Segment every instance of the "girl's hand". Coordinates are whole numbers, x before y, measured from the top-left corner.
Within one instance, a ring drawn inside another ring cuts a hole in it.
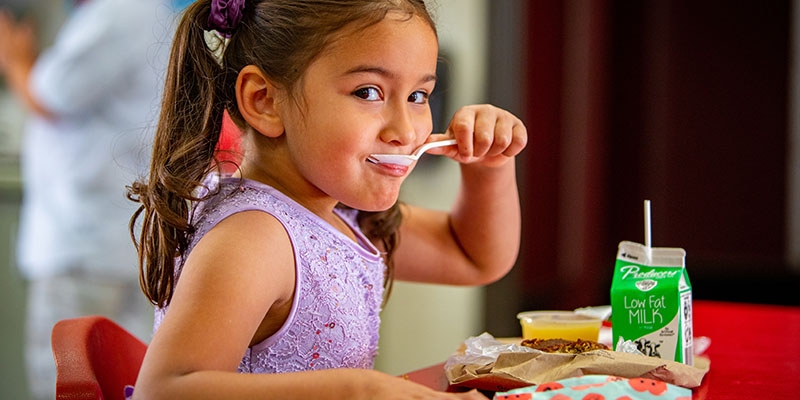
[[[433,140],[441,140],[447,137],[454,137],[459,145],[433,149],[428,152],[435,154],[442,154],[464,164],[477,164],[492,167],[503,165],[523,150],[527,143],[527,131],[521,120],[509,112],[491,105],[474,105],[461,108],[454,115],[445,133],[440,138],[435,135],[431,135]]]

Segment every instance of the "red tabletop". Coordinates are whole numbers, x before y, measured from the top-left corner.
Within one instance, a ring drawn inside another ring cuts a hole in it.
[[[796,382],[800,372],[800,307],[777,306],[705,301],[694,301],[693,322],[695,336],[708,336],[711,340],[711,345],[706,353],[712,363],[701,387],[696,389],[694,399],[711,399],[715,400],[768,398],[773,399],[800,399],[800,385]]]
[[[695,300],[693,304],[693,325],[696,337],[704,336],[711,339],[711,345],[705,354],[710,360],[711,366],[700,387],[694,389],[693,400],[755,399],[759,398],[782,399],[800,399],[800,385],[796,382],[800,373],[800,307],[795,307]],[[406,374],[405,377],[435,389],[444,391],[449,390],[442,363]]]

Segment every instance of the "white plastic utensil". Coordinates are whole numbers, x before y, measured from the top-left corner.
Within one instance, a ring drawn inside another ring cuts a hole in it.
[[[432,142],[425,144],[416,149],[411,155],[399,154],[371,154],[367,160],[375,164],[392,164],[406,166],[410,165],[415,161],[419,159],[423,153],[433,148],[454,145],[456,144],[456,139],[449,139],[447,140]]]

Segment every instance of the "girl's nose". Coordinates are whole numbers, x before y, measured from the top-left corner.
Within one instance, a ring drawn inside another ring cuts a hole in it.
[[[398,145],[406,145],[415,143],[417,135],[413,119],[409,110],[404,107],[392,111],[386,118],[387,122],[381,134],[381,138],[384,142],[391,143],[395,143]]]

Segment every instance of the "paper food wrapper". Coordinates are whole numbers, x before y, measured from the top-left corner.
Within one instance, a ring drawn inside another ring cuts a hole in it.
[[[693,388],[699,386],[710,365],[709,359],[701,356],[696,357],[694,366],[648,356],[613,351],[599,350],[579,354],[547,353],[507,342],[503,343],[485,333],[479,336],[468,339],[459,351],[448,359],[445,365],[445,373],[451,385],[497,392],[584,375],[611,375],[627,378],[641,377],[658,380],[687,388]]]

